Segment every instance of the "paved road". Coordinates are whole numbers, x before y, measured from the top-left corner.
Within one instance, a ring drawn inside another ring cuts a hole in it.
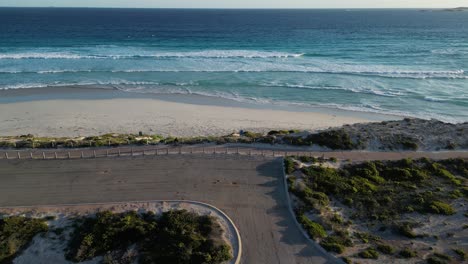
[[[149,156],[89,159],[51,160],[0,160],[0,206],[27,206],[103,202],[139,201],[163,199],[185,199],[196,200],[214,205],[228,214],[239,229],[243,243],[242,263],[252,264],[299,263],[333,263],[329,256],[322,253],[306,240],[295,225],[287,204],[280,159],[230,155],[209,156],[205,155],[172,155],[170,156]]]

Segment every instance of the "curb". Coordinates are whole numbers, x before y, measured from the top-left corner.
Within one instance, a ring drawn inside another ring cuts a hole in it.
[[[149,200],[147,201],[136,201],[116,202],[112,202],[106,203],[102,202],[98,203],[89,203],[67,204],[45,205],[23,206],[4,207],[0,207],[0,209],[28,208],[47,207],[70,207],[74,206],[97,205],[109,205],[116,204],[139,203],[157,202],[180,203],[186,203],[193,204],[205,207],[216,212],[232,227],[235,232],[235,239],[236,237],[238,247],[237,250],[233,248],[233,245],[230,245],[233,251],[234,259],[234,264],[240,264],[242,253],[242,243],[240,235],[238,229],[230,217],[220,209],[210,204],[205,203],[197,201],[187,200]]]

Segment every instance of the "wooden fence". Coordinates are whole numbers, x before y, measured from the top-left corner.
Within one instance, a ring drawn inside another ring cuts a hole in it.
[[[85,149],[81,150],[77,149],[63,150],[36,150],[38,149],[17,151],[9,150],[0,152],[0,159],[41,159],[45,160],[54,159],[88,159],[93,158],[116,157],[149,156],[172,155],[237,155],[252,156],[275,157],[282,157],[290,155],[312,156],[312,152],[288,151],[265,149],[230,147],[182,147],[160,148],[136,147],[118,147],[114,148]]]

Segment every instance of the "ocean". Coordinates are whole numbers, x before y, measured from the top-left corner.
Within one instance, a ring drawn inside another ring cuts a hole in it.
[[[51,86],[84,86],[111,87],[130,93],[175,94],[193,94],[267,106],[288,105],[306,109],[316,107],[437,119],[449,122],[468,122],[468,12],[448,12],[439,10],[396,9],[392,10],[268,10],[162,9],[77,9],[55,8],[0,8],[0,89],[38,89]]]

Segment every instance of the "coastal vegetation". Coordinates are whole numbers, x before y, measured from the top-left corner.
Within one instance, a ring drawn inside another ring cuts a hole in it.
[[[23,250],[27,247],[35,236],[40,233],[46,232],[48,231],[48,227],[44,219],[40,219],[28,218],[20,216],[14,216],[10,217],[5,217],[0,220],[0,263],[9,263]]]
[[[468,197],[468,162],[463,159],[432,160],[425,158],[416,160],[406,159],[395,161],[373,161],[358,163],[347,161],[326,160],[310,157],[289,157],[284,160],[288,187],[298,222],[303,226],[305,231],[325,249],[349,260],[370,259],[424,259],[431,263],[448,263],[448,259],[441,257],[446,255],[453,259],[465,258],[465,249],[457,248],[459,235],[454,232],[462,232],[467,210],[463,207]],[[429,227],[435,221],[443,222],[447,229],[441,228],[436,232],[428,233],[422,230],[434,230]],[[452,247],[442,248],[444,252],[437,252],[436,248],[440,249],[438,241]]]
[[[223,136],[189,137],[179,137],[155,135],[148,135],[141,132],[137,134],[107,134],[95,136],[68,138],[64,137],[38,137],[30,134],[18,136],[8,136],[0,137],[0,148],[14,148],[18,149],[29,148],[73,148],[138,145],[157,145],[161,144],[174,145],[188,145],[209,143],[214,144],[241,143],[247,144],[258,143],[307,147],[316,146],[334,150],[357,150],[361,149],[376,150],[397,150],[468,149],[468,142],[465,136],[468,131],[468,123],[464,123],[455,125],[433,120],[429,121],[417,119],[405,119],[398,121],[386,121],[378,123],[373,123],[346,125],[340,128],[332,128],[314,133],[295,130],[272,130],[265,134],[249,131],[242,131]]]
[[[202,215],[184,210],[172,210],[156,215],[151,211],[140,212],[130,211],[119,213],[114,213],[110,211],[102,211],[92,215],[86,215],[78,217],[71,217],[62,224],[52,223],[56,220],[55,216],[41,219],[18,216],[4,217],[0,222],[0,263],[10,263],[27,249],[34,237],[42,233],[41,242],[44,247],[40,250],[56,250],[46,247],[53,245],[64,245],[63,258],[69,261],[79,263],[92,260],[97,260],[101,263],[164,263],[211,264],[224,263],[233,258],[231,247],[224,238],[224,230],[214,217],[206,215]],[[50,245],[47,239],[64,241]]]
[[[153,213],[148,213],[140,215],[135,212],[131,212],[116,214],[108,211],[99,213],[94,217],[80,219],[77,223],[68,246],[66,255],[69,260],[79,262],[92,259],[97,256],[103,256],[107,263],[131,263],[136,259],[141,263],[221,263],[232,258],[230,246],[222,240],[222,228],[212,217],[199,215],[183,210],[165,212],[159,217],[155,217]],[[132,251],[138,252],[132,255],[127,252]],[[128,258],[133,258],[133,259],[129,262]]]

